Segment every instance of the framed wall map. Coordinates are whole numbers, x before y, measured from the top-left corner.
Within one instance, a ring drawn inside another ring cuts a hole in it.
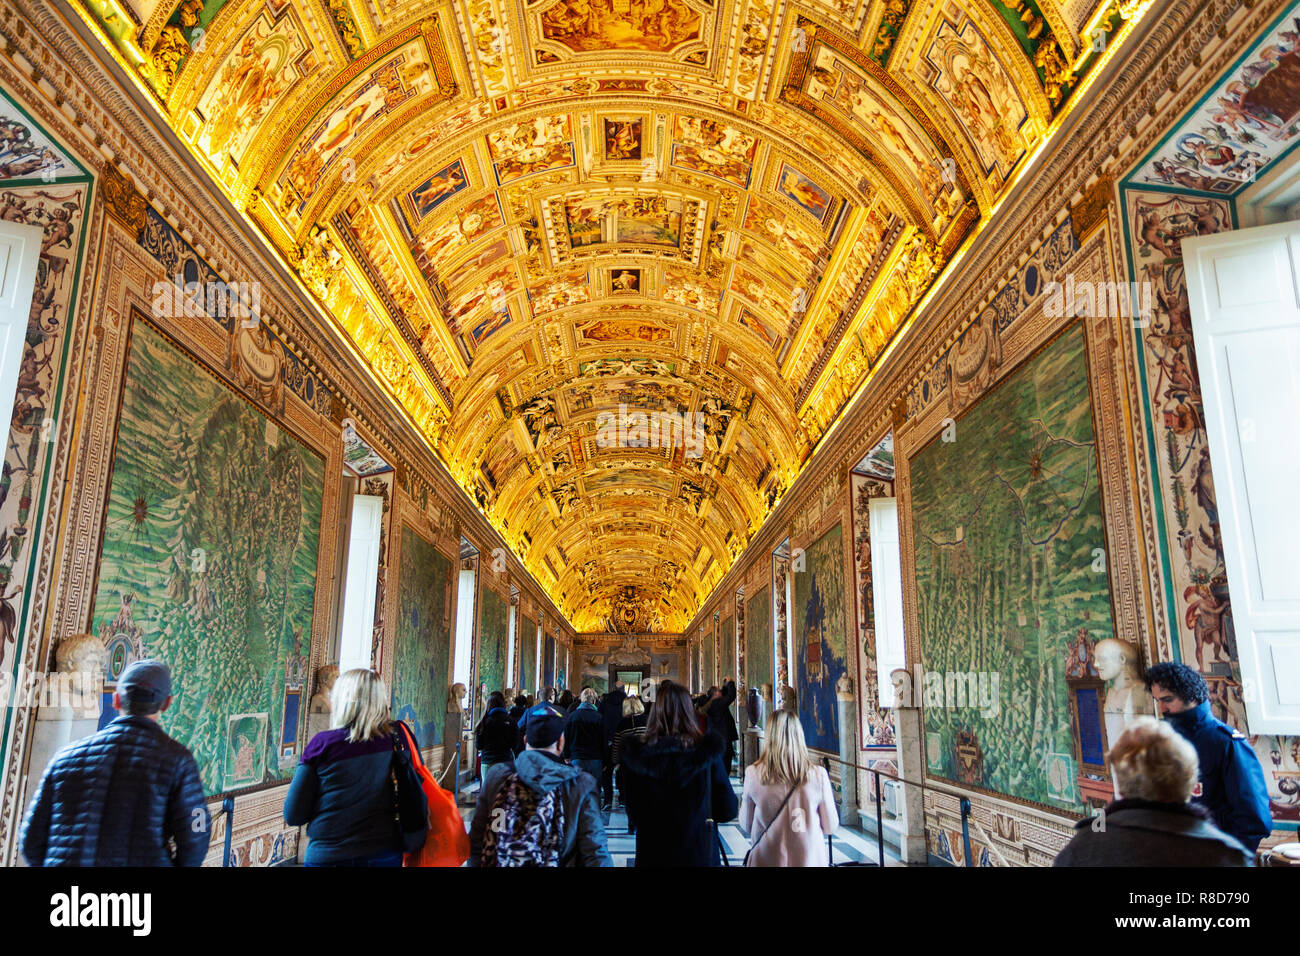
[[[171,668],[175,700],[161,719],[163,728],[195,754],[207,794],[272,785],[289,779],[296,761],[296,747],[282,753],[281,739],[301,740],[295,704],[293,729],[283,727],[289,691],[301,691],[306,675],[314,605],[324,482],[324,460],[277,422],[247,402],[135,312],[127,361],[90,628],[111,649],[109,682],[132,660],[156,656]]]

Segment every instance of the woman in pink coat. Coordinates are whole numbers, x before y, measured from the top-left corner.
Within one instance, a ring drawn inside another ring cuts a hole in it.
[[[738,823],[751,840],[751,849],[746,859],[746,866],[769,867],[829,867],[826,835],[838,828],[839,820],[830,778],[825,768],[813,764],[808,752],[802,727],[797,714],[778,709],[769,714],[765,727],[766,747],[758,762],[747,767]]]

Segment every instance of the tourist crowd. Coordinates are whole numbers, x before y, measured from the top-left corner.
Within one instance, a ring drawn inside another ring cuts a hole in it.
[[[339,675],[331,694],[330,728],[309,740],[286,793],[284,822],[306,828],[305,865],[338,867],[453,866],[612,866],[606,829],[616,796],[625,810],[638,866],[722,866],[727,857],[717,824],[735,819],[749,839],[748,867],[830,866],[827,836],[840,826],[831,779],[810,755],[798,713],[785,706],[766,715],[761,756],[746,768],[739,800],[730,779],[738,736],[731,708],[737,689],[730,678],[693,700],[685,686],[664,679],[649,704],[620,683],[603,696],[587,686],[576,696],[547,687],[538,696],[488,693],[474,731],[480,784],[468,834],[454,800],[423,763],[414,733],[391,715],[389,689],[374,670],[354,669]],[[1255,849],[1272,828],[1262,770],[1246,738],[1210,715],[1206,684],[1196,670],[1165,662],[1146,671],[1146,682],[1165,719],[1134,717],[1107,754],[1117,797],[1095,818],[1084,819],[1055,862],[1058,866],[1122,865],[1251,866]],[[131,664],[118,680],[112,703],[121,714],[104,729],[59,751],[46,769],[24,820],[21,849],[32,866],[199,865],[209,849],[210,821],[198,766],[188,750],[165,733],[158,720],[172,702],[170,672],[162,662],[148,659]]]

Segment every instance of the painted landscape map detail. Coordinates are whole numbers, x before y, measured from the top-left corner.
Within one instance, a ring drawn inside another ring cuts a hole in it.
[[[1020,799],[1082,812],[1064,673],[1067,646],[1082,629],[1092,642],[1114,636],[1104,553],[1105,541],[1082,328],[1076,324],[1018,369],[956,421],[954,440],[935,439],[910,462],[917,599],[922,662],[927,672],[981,674],[977,701],[925,700],[926,761],[930,774]]]
[[[482,589],[481,601],[480,642],[478,665],[478,680],[480,684],[486,683],[488,693],[505,690],[508,631],[508,609],[506,600],[490,588]]]
[[[733,617],[728,617],[722,621],[719,633],[719,671],[718,682],[720,687],[722,681],[729,677],[735,678],[736,650],[735,623]]]
[[[291,711],[293,727],[283,727],[287,690],[304,685],[311,634],[324,480],[323,461],[184,355],[139,319],[132,331],[92,621],[109,652],[108,679],[115,679],[131,658],[158,657],[171,668],[174,701],[161,720],[163,728],[195,755],[207,794],[286,780],[296,764],[297,716]],[[281,738],[289,748],[281,763]]]
[[[839,726],[836,697],[836,684],[847,669],[848,650],[845,608],[845,583],[842,526],[838,523],[807,549],[805,570],[794,572],[794,594],[798,705],[808,747],[834,753],[839,751]]]
[[[451,561],[411,528],[403,524],[400,551],[397,618],[395,626],[393,693],[393,715],[408,724],[422,749],[442,743],[448,685],[450,640],[446,605],[451,571]]]
[[[761,689],[762,684],[773,684],[772,665],[772,645],[770,597],[768,588],[764,587],[746,601],[745,626],[745,660],[746,682],[749,687]]]

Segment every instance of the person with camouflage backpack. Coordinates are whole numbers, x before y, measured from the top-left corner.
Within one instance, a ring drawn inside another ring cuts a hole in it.
[[[493,765],[482,783],[470,831],[470,866],[567,866],[612,867],[597,796],[598,781],[562,760],[566,716],[552,704],[540,703],[526,711],[526,749],[513,760]]]

